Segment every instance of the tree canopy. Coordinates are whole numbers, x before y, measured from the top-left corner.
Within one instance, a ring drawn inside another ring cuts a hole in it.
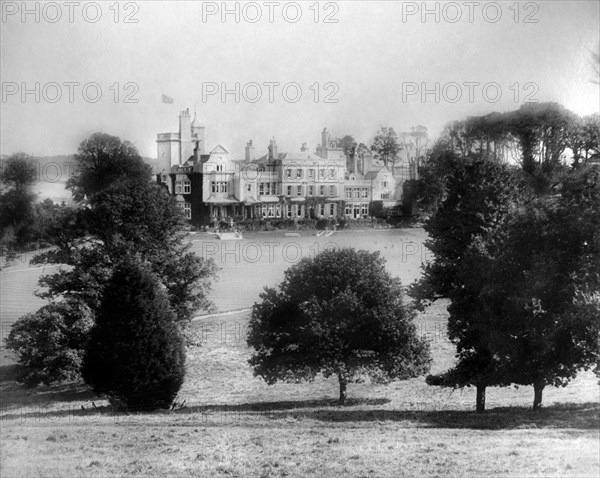
[[[430,362],[428,343],[417,336],[413,313],[403,302],[403,293],[399,281],[391,277],[385,269],[385,263],[378,253],[342,249],[334,251],[325,251],[312,258],[305,258],[286,271],[284,280],[277,289],[266,288],[253,308],[247,343],[256,350],[249,362],[254,368],[255,375],[262,376],[270,385],[280,380],[296,382],[313,379],[319,371],[326,377],[337,376],[340,388],[339,404],[345,403],[347,383],[363,380],[367,377],[382,382],[419,376],[428,370]]]
[[[76,174],[67,181],[67,189],[71,190],[76,201],[81,201],[85,197],[97,193],[121,180],[146,182],[150,181],[152,173],[150,166],[145,163],[133,145],[127,141],[122,141],[117,137],[102,133],[94,133],[80,144],[75,159],[77,166]]]

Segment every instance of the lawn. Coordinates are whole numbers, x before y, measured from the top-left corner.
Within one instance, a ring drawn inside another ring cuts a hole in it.
[[[247,361],[251,353],[245,343],[249,313],[242,312],[198,318],[192,325],[203,345],[188,349],[187,375],[173,411],[128,415],[114,412],[81,383],[27,389],[15,383],[12,357],[3,351],[0,372],[1,417],[0,452],[1,476],[167,476],[270,477],[303,476],[313,477],[362,476],[600,476],[598,379],[584,372],[566,388],[546,388],[543,410],[531,412],[532,387],[489,388],[486,414],[474,414],[475,390],[469,389],[454,391],[425,385],[424,377],[385,385],[366,383],[348,385],[348,406],[337,407],[337,381],[318,377],[313,383],[268,385],[253,375]],[[253,235],[245,238],[237,257],[233,242],[214,253],[211,238],[199,235],[193,245],[202,252],[219,255],[223,273],[212,294],[223,310],[249,307],[264,284],[276,285],[292,257],[281,254],[285,245],[293,241],[305,255],[335,238],[336,245],[353,245],[373,250],[380,249],[389,262],[389,268],[407,282],[418,274],[421,255],[412,252],[410,231],[381,232],[364,237],[359,233],[333,235],[325,240],[311,236],[290,237]],[[433,357],[432,372],[444,370],[453,363],[454,350],[446,337],[447,304],[441,300],[416,319],[418,330],[431,341]],[[257,267],[251,266],[251,242],[262,248],[263,256]],[[273,249],[273,261],[268,260],[269,247]],[[280,242],[279,246],[267,246],[265,242]]]
[[[128,415],[114,412],[80,383],[26,390],[13,381],[11,365],[2,367],[0,389],[2,396],[2,438],[0,446],[2,476],[173,476],[332,476],[597,476],[600,471],[598,385],[594,377],[584,373],[566,388],[545,390],[545,409],[535,413],[530,410],[533,393],[530,387],[488,389],[488,411],[482,415],[474,413],[474,390],[452,391],[426,385],[423,378],[383,385],[350,384],[348,406],[336,406],[337,382],[319,377],[312,383],[267,385],[253,374],[246,362],[250,353],[244,342],[248,312],[200,319],[193,324],[204,346],[189,349],[186,380],[173,411]],[[416,320],[419,331],[430,339],[434,356],[433,371],[442,370],[453,362],[453,347],[444,337],[445,303],[439,302]]]

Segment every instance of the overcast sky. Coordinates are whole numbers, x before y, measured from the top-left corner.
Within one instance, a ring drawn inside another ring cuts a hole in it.
[[[22,17],[21,2],[2,2],[0,73],[2,77],[1,154],[23,151],[37,155],[73,154],[81,140],[98,130],[132,141],[144,156],[156,157],[156,133],[177,131],[179,110],[189,107],[206,127],[208,148],[221,144],[241,159],[246,140],[253,139],[258,153],[265,153],[269,138],[276,137],[281,151],[297,149],[305,141],[313,151],[320,139],[320,132],[326,125],[334,135],[351,134],[360,141],[368,142],[381,124],[403,131],[418,123],[427,126],[434,137],[446,122],[468,116],[518,108],[525,100],[556,101],[583,115],[599,111],[599,87],[589,81],[593,76],[588,49],[596,48],[599,40],[600,1],[551,1],[539,2],[485,2],[427,3],[432,12],[422,19],[419,2],[299,2],[299,7],[280,1],[270,22],[268,5],[260,1],[249,6],[239,3],[239,24],[233,14],[221,18],[221,2],[130,2],[111,9],[112,2],[101,2],[99,10],[88,1],[76,6],[28,2],[31,11],[39,10],[39,23],[33,13]],[[239,104],[233,93],[222,99],[220,93],[203,97],[215,84],[233,89],[240,83]],[[439,103],[433,93],[421,98],[421,84],[432,90],[439,84]],[[268,81],[279,83],[270,102]],[[258,92],[254,83],[261,86],[262,97],[252,104]],[[162,103],[163,94],[173,98],[173,104]],[[263,17],[252,24],[260,8]],[[22,97],[23,86],[33,91]],[[126,16],[138,23],[125,23]],[[38,82],[39,98],[33,93]],[[338,23],[324,23],[325,17]]]

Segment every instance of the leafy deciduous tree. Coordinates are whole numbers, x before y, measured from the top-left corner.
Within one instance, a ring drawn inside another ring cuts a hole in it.
[[[320,371],[325,377],[336,376],[339,382],[339,405],[345,402],[347,384],[369,377],[374,380],[384,382],[394,379],[405,379],[421,375],[429,369],[430,362],[428,344],[417,336],[412,312],[403,302],[403,294],[399,281],[390,276],[379,253],[342,249],[335,251],[325,251],[313,258],[306,258],[286,271],[284,280],[278,290],[267,288],[261,295],[261,302],[254,304],[247,343],[257,351],[249,361],[256,375],[263,377],[270,385],[280,380],[296,382],[313,379]]]

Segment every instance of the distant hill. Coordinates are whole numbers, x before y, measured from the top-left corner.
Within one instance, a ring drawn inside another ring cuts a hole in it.
[[[76,164],[74,158],[74,154],[68,155],[44,156],[34,157],[35,161],[37,176],[37,180],[33,187],[33,191],[38,194],[38,198],[41,200],[48,198],[56,202],[70,202],[72,199],[70,191],[65,189],[66,182],[74,173]],[[156,174],[157,164],[157,160],[153,158],[142,157],[143,160],[152,167],[153,174]],[[8,156],[3,155],[0,161],[0,165]]]

